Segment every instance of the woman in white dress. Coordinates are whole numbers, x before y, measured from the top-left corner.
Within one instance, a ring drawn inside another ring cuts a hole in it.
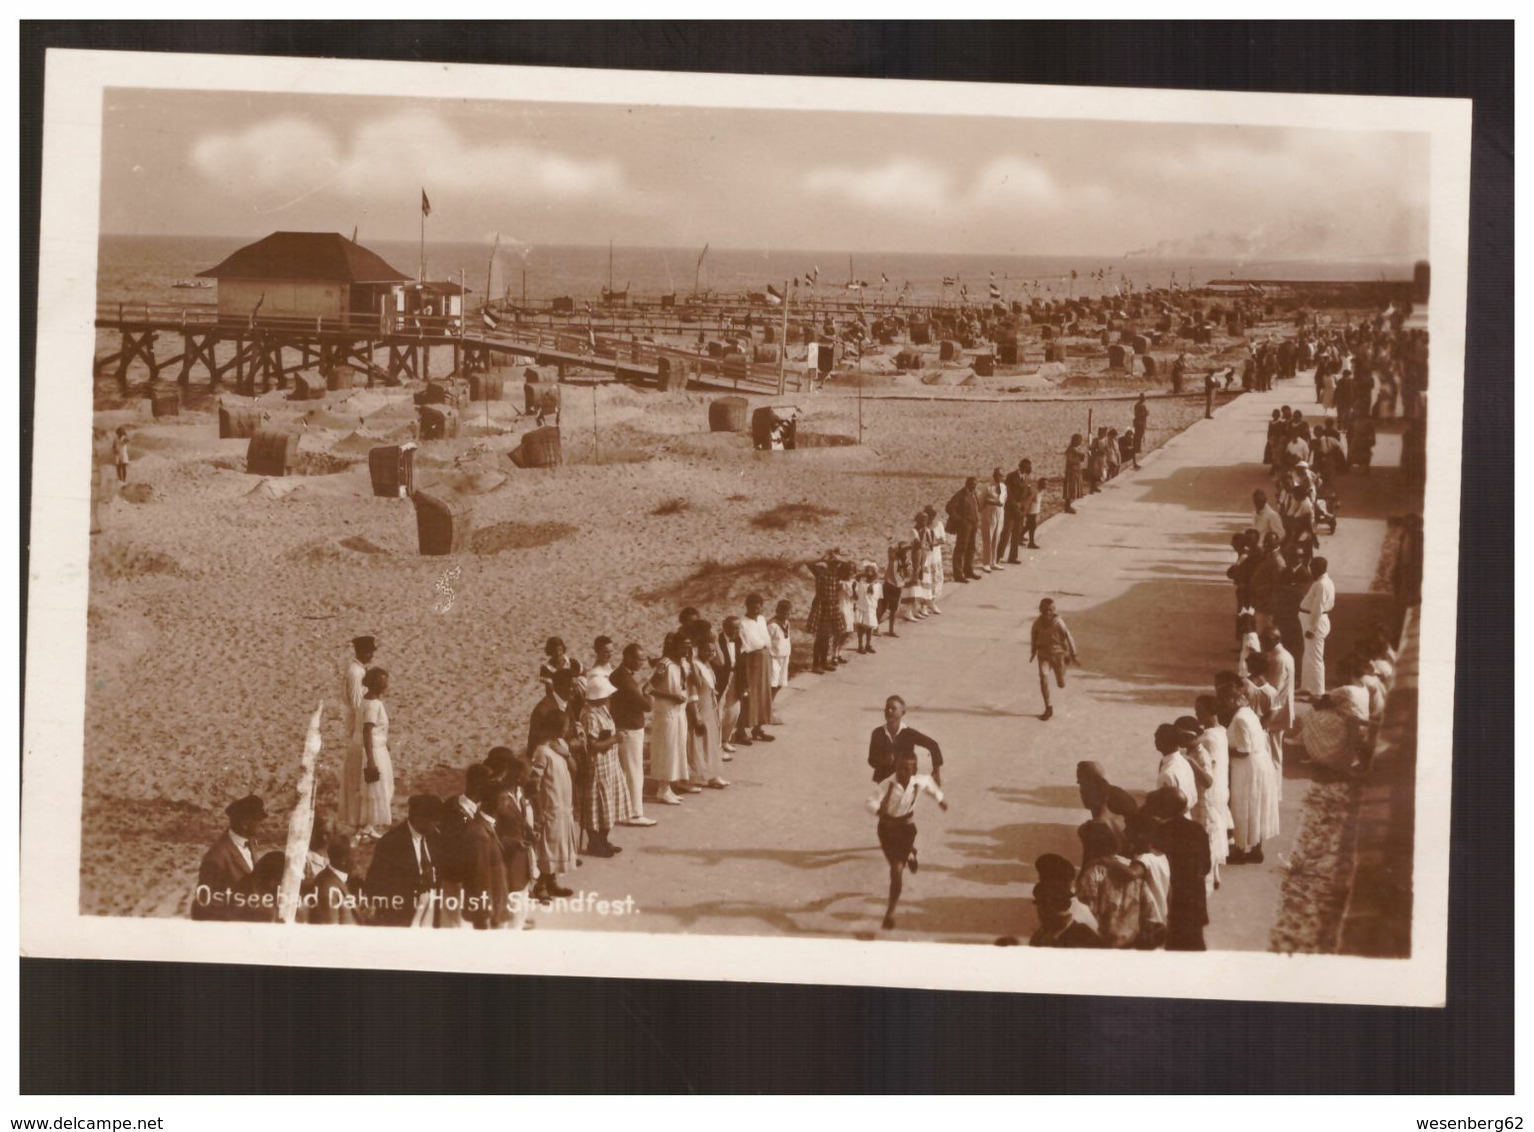
[[[1248,704],[1246,690],[1241,684],[1227,684],[1220,691],[1226,708],[1234,711],[1227,729],[1230,763],[1230,802],[1234,831],[1235,848],[1228,858],[1231,864],[1264,862],[1262,843],[1280,832],[1276,772],[1270,751],[1267,733],[1257,715]]]
[[[361,839],[379,838],[390,826],[394,784],[392,763],[388,747],[389,717],[382,698],[388,687],[388,675],[385,670],[375,667],[367,670],[363,678],[365,693],[358,719],[360,742],[349,747],[343,770],[343,813],[352,816],[351,824],[358,827]]]
[[[839,665],[847,663],[848,658],[843,653],[847,640],[854,633],[856,610],[856,585],[853,565],[850,561],[839,563],[836,584],[836,593],[840,626],[834,635],[832,654],[833,663]]]
[[[1206,887],[1210,892],[1220,886],[1220,866],[1228,861],[1230,836],[1233,825],[1230,806],[1230,766],[1227,731],[1218,722],[1218,704],[1215,696],[1203,695],[1195,701],[1196,723],[1199,730],[1198,737],[1192,749],[1192,756],[1211,779],[1211,784],[1202,792],[1192,817],[1203,825],[1210,844],[1211,869],[1206,880]]]
[[[925,512],[919,512],[915,517],[911,540],[911,581],[906,594],[912,602],[912,615],[917,619],[927,617],[932,603],[932,536]]]
[[[1365,763],[1370,725],[1369,690],[1362,684],[1359,667],[1350,665],[1340,671],[1340,683],[1327,690],[1299,720],[1299,737],[1307,757],[1313,762],[1334,773],[1346,774],[1357,763]]]
[[[657,665],[650,683],[653,708],[650,724],[650,776],[657,784],[657,800],[663,804],[677,805],[681,802],[672,785],[685,782],[688,774],[687,752],[691,695],[685,673],[684,663],[688,646],[686,640],[677,632],[665,638],[662,658]]]
[[[360,793],[349,788],[348,768],[354,764],[360,768],[362,761],[360,718],[366,690],[363,683],[364,677],[376,653],[376,640],[371,636],[360,636],[352,640],[353,654],[348,660],[343,675],[342,701],[344,730],[346,734],[338,819],[344,825],[355,830],[363,825],[360,810]]]
[[[776,605],[774,617],[768,621],[769,645],[769,674],[770,694],[774,702],[780,689],[786,685],[792,651],[791,626],[790,619],[792,610],[791,603],[781,599]]]
[[[945,574],[946,525],[942,517],[931,504],[924,509],[931,541],[931,547],[929,555],[931,596],[930,612],[934,614],[942,613],[937,603],[943,595]]]
[[[699,619],[690,624],[688,630],[693,643],[695,660],[691,670],[692,696],[694,704],[695,725],[688,730],[688,780],[691,785],[723,790],[730,783],[722,777],[721,735],[713,636],[709,622]]]

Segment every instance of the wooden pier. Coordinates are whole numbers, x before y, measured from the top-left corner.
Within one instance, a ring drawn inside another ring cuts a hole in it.
[[[254,317],[243,319],[222,318],[211,304],[178,306],[115,301],[98,305],[94,326],[98,332],[117,336],[117,349],[94,358],[93,377],[114,377],[123,394],[130,392],[130,367],[141,363],[151,384],[172,379],[187,389],[195,380],[216,391],[226,384],[246,395],[287,387],[291,376],[313,370],[324,377],[344,365],[363,375],[367,385],[396,385],[429,377],[432,350],[451,350],[450,376],[461,377],[520,362],[557,368],[561,376],[571,371],[603,372],[618,381],[674,388],[690,385],[764,392],[778,389],[779,364],[737,360],[733,365],[707,353],[640,340],[641,327],[568,323],[513,321],[496,329],[469,330],[462,319],[441,317],[310,319]]]

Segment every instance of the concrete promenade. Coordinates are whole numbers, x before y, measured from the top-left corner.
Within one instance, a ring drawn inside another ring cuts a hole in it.
[[[777,742],[741,749],[726,767],[731,789],[691,796],[679,807],[646,804],[658,827],[614,831],[625,852],[615,860],[590,860],[563,881],[609,898],[632,894],[642,914],[611,919],[565,911],[534,913],[539,927],[731,934],[808,934],[984,942],[1008,935],[1025,940],[1036,924],[1030,897],[1036,856],[1051,851],[1079,860],[1075,828],[1085,818],[1074,779],[1078,760],[1100,761],[1111,780],[1138,795],[1154,786],[1158,758],[1151,739],[1156,725],[1191,712],[1193,699],[1236,659],[1230,537],[1249,523],[1251,491],[1271,486],[1261,456],[1270,412],[1286,403],[1315,416],[1313,384],[1305,373],[1269,393],[1244,395],[1182,433],[1078,505],[1078,515],[1057,515],[1039,529],[1040,550],[978,583],[948,586],[940,616],[901,626],[899,639],[877,638],[877,657],[856,657],[836,674],[797,676],[779,699]],[[948,813],[924,799],[918,812],[921,871],[907,879],[895,931],[880,932],[888,874],[863,802],[873,788],[864,758],[887,694],[908,700],[908,722],[942,744]],[[1322,538],[1339,594],[1333,638],[1339,652],[1378,599],[1369,596],[1393,503],[1399,439],[1382,431],[1371,478],[1348,477],[1339,534]],[[1211,901],[1210,947],[1265,950],[1279,907],[1283,874],[1309,784],[1301,767],[1287,767],[1280,839],[1267,845],[1265,864],[1226,868],[1224,885]],[[1054,596],[1077,641],[1081,662],[1055,697],[1055,718],[1044,723],[1036,670],[1028,661],[1028,630],[1044,595]],[[976,453],[976,468],[1012,463],[1024,453]],[[1059,476],[1058,454],[1027,453],[1053,481]]]

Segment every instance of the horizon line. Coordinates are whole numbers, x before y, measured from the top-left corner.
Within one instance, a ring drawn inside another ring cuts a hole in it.
[[[1284,255],[1280,254],[1257,256],[1148,254],[1137,250],[1125,252],[922,251],[891,249],[868,249],[750,246],[709,243],[709,250],[776,254],[803,253],[819,255],[896,255],[993,257],[1069,259],[1073,257],[1099,259],[1147,259],[1184,262],[1328,263],[1417,262],[1428,258],[1425,253],[1395,252],[1340,257]],[[266,236],[241,236],[213,233],[169,232],[127,232],[98,230],[98,237],[157,239],[238,240],[258,241]],[[519,246],[533,248],[545,247],[605,250],[603,243],[514,241],[501,250],[511,250]],[[622,250],[639,251],[691,250],[696,244],[621,244]],[[411,244],[419,242],[413,237],[385,236],[376,238],[378,242]],[[438,244],[477,245],[492,242],[476,239],[441,239]],[[279,231],[323,231],[319,229],[274,229],[264,235]],[[366,240],[358,239],[359,246],[366,246]]]

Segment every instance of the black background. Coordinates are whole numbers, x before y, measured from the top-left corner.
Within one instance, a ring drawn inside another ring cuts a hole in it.
[[[21,28],[22,578],[26,578],[44,50],[49,46],[854,77],[1474,98],[1474,122],[1447,1010],[1421,1010],[651,981],[454,976],[222,966],[21,960],[20,1082],[23,1092],[419,1092],[670,1091],[1509,1092],[1513,1089],[1512,694],[1512,21],[1503,23],[675,24],[23,23]]]

